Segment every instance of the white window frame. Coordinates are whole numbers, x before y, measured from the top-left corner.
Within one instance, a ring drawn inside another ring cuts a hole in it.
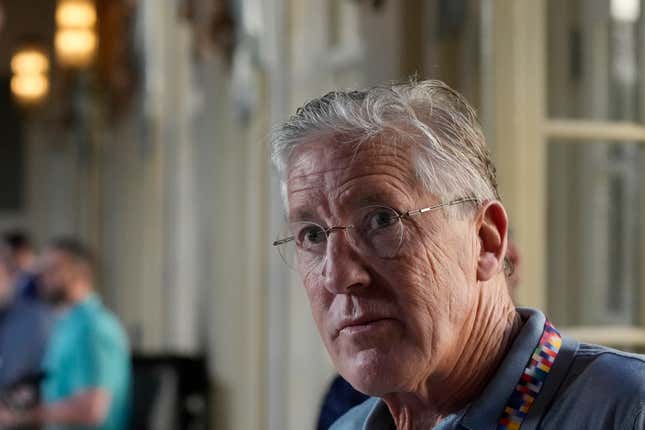
[[[501,194],[509,212],[516,239],[521,246],[523,255],[522,271],[523,281],[517,292],[518,304],[547,310],[547,272],[546,257],[547,223],[546,154],[549,140],[554,139],[582,142],[590,139],[611,142],[629,141],[645,144],[645,126],[635,122],[555,119],[548,118],[546,112],[546,44],[547,0],[495,0],[493,15],[493,70],[487,83],[491,89],[493,113],[492,123]],[[614,346],[645,347],[645,326],[577,326],[559,328],[565,333],[585,342],[600,343]],[[641,316],[645,313],[645,271],[642,270],[640,302]],[[645,229],[641,229],[641,258],[645,260]],[[645,178],[641,188],[645,190]]]

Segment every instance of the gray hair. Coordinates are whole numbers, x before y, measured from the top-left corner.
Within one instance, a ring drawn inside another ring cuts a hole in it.
[[[272,161],[281,179],[283,197],[286,204],[286,187],[287,171],[290,155],[299,144],[316,139],[329,137],[358,145],[367,141],[374,141],[386,135],[388,139],[379,139],[382,145],[399,145],[407,141],[415,151],[415,175],[427,191],[443,199],[473,197],[482,202],[499,199],[494,166],[475,112],[461,95],[438,79],[373,87],[360,91],[334,91],[308,102],[285,122],[273,130],[272,142]]]

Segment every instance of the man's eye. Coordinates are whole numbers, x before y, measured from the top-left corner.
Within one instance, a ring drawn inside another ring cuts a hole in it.
[[[386,228],[395,224],[398,222],[398,218],[397,214],[391,211],[387,210],[378,210],[370,214],[367,219],[367,226],[369,231],[377,230],[381,229]]]
[[[305,247],[309,247],[320,244],[325,242],[326,238],[326,234],[322,228],[318,226],[307,226],[300,230],[298,237],[298,243]]]

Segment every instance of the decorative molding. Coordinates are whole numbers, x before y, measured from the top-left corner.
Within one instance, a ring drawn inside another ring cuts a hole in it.
[[[543,126],[546,137],[557,139],[580,141],[601,141],[604,143],[622,143],[635,141],[638,142],[645,142],[645,127],[637,123],[624,121],[571,120],[551,119],[545,122]]]
[[[99,38],[99,45],[98,60],[96,64],[97,77],[101,92],[105,96],[109,115],[113,117],[121,116],[126,113],[139,87],[142,73],[139,66],[140,62],[135,47],[135,30],[138,4],[130,0],[97,0],[97,9],[99,20],[97,29]]]
[[[207,55],[211,50],[220,53],[227,61],[229,65],[232,62],[236,39],[236,24],[231,7],[232,2],[225,0],[214,0],[210,1],[198,0],[180,0],[178,13],[180,18],[188,20],[191,24],[193,28],[195,36],[195,52],[197,56],[202,56]]]
[[[632,326],[573,326],[571,327],[564,327],[558,328],[561,332],[578,340],[583,342],[607,345],[620,347],[629,346],[645,346],[645,329],[640,327]]]

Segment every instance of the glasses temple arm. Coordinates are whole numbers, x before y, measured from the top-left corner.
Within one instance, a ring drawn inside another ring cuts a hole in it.
[[[273,242],[272,246],[278,246],[292,241],[295,239],[294,236],[290,236],[285,238],[277,240]]]
[[[470,202],[479,202],[479,199],[472,197],[463,198],[448,202],[438,204],[433,206],[422,208],[417,210],[409,211],[401,215],[401,217],[415,216],[421,214],[435,210],[444,207],[451,206],[463,203]]]

